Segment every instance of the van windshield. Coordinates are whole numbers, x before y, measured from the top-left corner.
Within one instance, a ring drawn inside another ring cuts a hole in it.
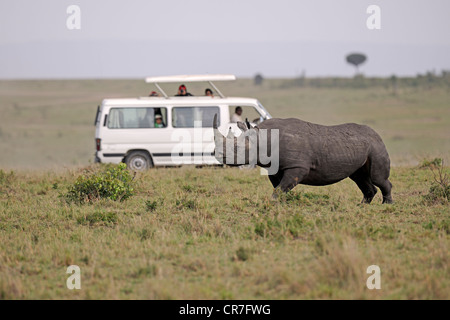
[[[272,117],[269,113],[259,101],[258,102],[258,106],[261,110],[263,112],[263,116],[264,120],[269,119],[273,118]]]

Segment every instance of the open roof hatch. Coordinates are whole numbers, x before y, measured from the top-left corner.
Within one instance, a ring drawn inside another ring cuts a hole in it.
[[[157,88],[161,92],[166,99],[169,96],[163,91],[159,85],[159,83],[177,83],[200,82],[208,82],[214,89],[218,93],[221,98],[226,98],[213,83],[212,81],[231,81],[236,80],[236,76],[231,74],[209,74],[205,75],[186,75],[168,76],[152,77],[148,77],[145,79],[146,83],[153,83]]]

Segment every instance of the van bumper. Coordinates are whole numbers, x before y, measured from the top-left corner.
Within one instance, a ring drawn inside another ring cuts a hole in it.
[[[117,164],[121,163],[125,155],[125,153],[108,153],[96,152],[95,157],[95,163],[112,163]]]

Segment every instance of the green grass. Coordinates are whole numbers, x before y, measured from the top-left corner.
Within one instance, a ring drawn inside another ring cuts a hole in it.
[[[66,193],[83,170],[69,170],[64,173],[29,173],[25,172],[3,173],[0,188],[0,297],[8,299],[26,298],[101,299],[131,298],[168,299],[342,299],[450,299],[449,254],[450,217],[447,202],[428,203],[424,200],[434,179],[429,169],[411,168],[394,168],[392,174],[395,205],[382,205],[379,193],[371,205],[359,205],[362,196],[354,183],[348,180],[326,187],[299,186],[282,201],[271,202],[272,187],[267,177],[260,176],[258,170],[241,170],[229,168],[183,168],[153,169],[143,174],[138,174],[133,182],[136,194],[125,201],[101,200],[85,204],[68,203],[59,196]],[[82,289],[71,291],[65,287],[67,265],[80,265]],[[381,267],[382,290],[366,289],[367,267],[374,264]]]
[[[443,87],[399,87],[396,95],[381,86],[356,89],[342,88],[293,87],[285,79],[272,79],[257,87],[248,79],[219,86],[230,96],[257,97],[275,117],[295,117],[322,124],[353,122],[368,124],[379,132],[386,144],[392,160],[393,205],[381,205],[380,191],[371,205],[360,205],[362,196],[354,183],[348,179],[332,186],[320,187],[299,186],[277,202],[271,201],[272,187],[267,177],[259,176],[259,170],[243,170],[228,168],[158,168],[136,176],[132,183],[134,195],[123,201],[100,199],[87,203],[67,202],[64,197],[79,177],[87,172],[100,173],[104,167],[89,165],[94,155],[94,119],[96,108],[103,98],[144,96],[153,89],[140,80],[38,81],[0,81],[0,267],[0,298],[7,299],[136,299],[440,299],[450,299],[449,247],[450,213],[448,200],[427,196],[436,178],[429,169],[438,157],[447,167],[450,159],[450,125],[449,90]],[[80,266],[82,287],[79,291],[66,289],[66,268],[73,264]],[[377,264],[381,269],[381,290],[368,290],[366,268]],[[191,85],[190,91],[197,94],[204,91],[204,85]]]

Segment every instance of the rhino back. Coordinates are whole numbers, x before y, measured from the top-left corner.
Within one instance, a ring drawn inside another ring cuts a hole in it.
[[[280,169],[294,167],[304,167],[313,171],[316,175],[315,180],[327,179],[331,182],[339,181],[352,173],[366,162],[370,154],[374,152],[384,154],[387,156],[387,152],[381,139],[375,131],[367,126],[350,123],[332,126],[326,126],[312,123],[297,119],[291,118],[289,119],[272,119],[264,121],[259,127],[261,129],[278,129],[279,133]]]

